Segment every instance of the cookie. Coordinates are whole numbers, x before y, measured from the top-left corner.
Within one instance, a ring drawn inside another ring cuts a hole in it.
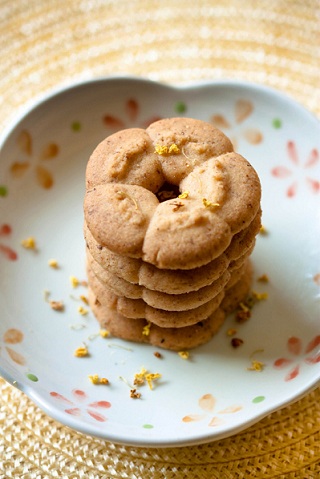
[[[259,230],[260,226],[260,212],[250,225],[241,232],[235,235],[225,253],[220,256],[206,265],[188,270],[170,270],[160,269],[139,259],[131,258],[111,252],[109,249],[100,245],[96,242],[86,224],[84,226],[84,234],[87,246],[92,257],[105,269],[111,273],[131,283],[138,284],[149,289],[160,291],[169,294],[178,294],[190,292],[201,288],[210,284],[222,274],[227,268],[229,263],[230,270],[238,267],[237,262],[243,263],[244,254],[250,254],[253,249],[255,242],[255,236]]]
[[[153,123],[147,130],[131,129],[120,132],[100,144],[89,160],[87,168],[87,188],[84,203],[85,220],[92,235],[99,245],[121,255],[138,258],[161,269],[190,269],[203,266],[221,255],[231,243],[233,236],[249,226],[259,212],[261,191],[259,179],[253,167],[240,155],[232,151],[231,143],[222,133],[210,124],[197,120],[182,118],[173,118]],[[160,202],[157,195],[166,182],[178,189],[178,197]]]
[[[101,328],[106,329],[114,336],[129,341],[144,343],[148,343],[154,346],[166,349],[177,351],[194,348],[209,341],[219,330],[225,319],[225,314],[223,310],[219,308],[207,319],[196,324],[180,328],[162,328],[154,324],[150,326],[148,334],[144,334],[145,326],[150,324],[144,319],[129,319],[115,312],[108,308],[103,307],[96,298],[92,290],[89,290],[89,303],[94,314],[100,324]]]
[[[253,273],[253,269],[252,265],[249,260],[246,264],[246,268],[240,279],[230,288],[226,291],[224,299],[222,300],[221,307],[225,312],[227,314],[229,314],[236,309],[241,301],[244,301],[250,291],[252,280]]]
[[[89,285],[92,287],[98,280],[106,290],[110,291],[116,295],[126,297],[130,299],[143,299],[148,305],[158,309],[162,309],[168,311],[183,311],[196,308],[206,303],[212,299],[223,290],[230,278],[230,274],[227,269],[221,276],[211,284],[198,290],[183,294],[168,294],[151,290],[147,288],[129,283],[119,278],[105,270],[87,254],[88,258],[88,266],[87,270]]]
[[[161,327],[181,327],[197,323],[201,320],[205,319],[219,307],[224,297],[226,290],[230,288],[239,281],[242,276],[247,269],[246,264],[233,272],[224,289],[210,300],[195,308],[177,311],[170,311],[149,306],[143,299],[132,299],[122,296],[117,296],[99,280],[89,269],[88,274],[90,287],[101,305],[105,306],[115,311],[128,318],[134,319],[143,318]]]
[[[117,296],[101,287],[97,283],[93,283],[90,288],[101,305],[129,319],[145,319],[150,322],[164,328],[170,327],[175,328],[179,328],[195,324],[200,321],[206,319],[218,309],[224,297],[224,291],[222,291],[211,300],[204,304],[194,309],[183,311],[167,311],[151,307],[141,299],[135,300]]]
[[[232,288],[227,291],[224,299],[221,304],[209,318],[192,325],[184,327],[160,327],[141,318],[135,319],[130,319],[115,311],[107,306],[102,305],[91,288],[89,288],[89,304],[95,316],[100,324],[101,328],[108,330],[112,335],[125,340],[141,343],[148,343],[154,346],[162,348],[176,351],[192,349],[210,341],[224,323],[226,315],[236,309],[240,302],[245,299],[250,290],[252,269],[248,265],[248,272]],[[144,328],[148,325],[147,332]]]
[[[86,225],[84,225],[84,231],[87,247],[91,255],[100,266],[115,275],[131,283],[146,287],[150,289],[172,294],[178,294],[185,293],[199,289],[210,284],[222,274],[228,268],[229,259],[223,254],[208,264],[201,267],[190,270],[168,270],[160,269],[139,259],[126,257],[112,252],[106,248],[99,245],[94,239]]]

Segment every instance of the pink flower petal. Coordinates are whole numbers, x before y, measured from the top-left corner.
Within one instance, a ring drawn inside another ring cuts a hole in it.
[[[275,360],[273,365],[274,365],[275,368],[284,368],[288,366],[288,365],[292,363],[292,360],[284,358],[280,358],[276,360]]]
[[[288,141],[287,145],[287,149],[289,158],[294,164],[298,165],[299,161],[295,143],[293,142],[295,141]]]
[[[320,345],[320,335],[317,335],[310,341],[306,348],[306,354],[310,352],[318,346]]]
[[[300,371],[300,367],[301,366],[297,365],[289,372],[285,378],[285,381],[289,381],[297,377]]]
[[[111,407],[111,403],[107,401],[98,401],[96,402],[90,403],[89,406],[95,408],[106,408],[106,409]]]
[[[277,167],[276,167],[271,170],[272,175],[279,178],[285,178],[291,175],[292,173],[288,168],[281,166]]]
[[[7,246],[0,244],[0,251],[8,260],[13,261],[17,260],[18,259],[18,255],[17,254],[14,250]]]
[[[2,224],[0,227],[0,236],[6,236],[11,234],[12,230],[11,226],[7,224]]]
[[[117,129],[121,129],[125,127],[125,125],[123,121],[113,116],[109,115],[105,115],[103,118],[103,121],[106,127],[107,126],[108,128]]]
[[[305,358],[305,362],[308,364],[316,364],[320,362],[320,354],[316,354],[315,356],[311,357]]]
[[[99,422],[103,422],[107,421],[107,418],[100,414],[95,411],[91,411],[90,409],[87,409],[87,413],[92,417]]]
[[[71,415],[76,416],[80,416],[81,414],[81,410],[78,408],[72,408],[70,409],[66,409],[65,412]]]
[[[126,112],[130,121],[135,121],[139,113],[139,106],[137,101],[133,99],[129,99],[126,104]]]
[[[287,195],[288,197],[292,197],[295,196],[295,195],[297,191],[297,183],[295,183],[291,185],[287,190]]]
[[[73,404],[74,403],[62,395],[54,391],[51,391],[50,394],[51,397],[53,397],[58,400],[64,402],[71,404]]]
[[[75,397],[80,400],[83,400],[87,398],[87,397],[86,393],[82,390],[78,389],[74,389],[72,392]]]
[[[317,149],[315,148],[313,149],[312,149],[308,158],[304,166],[305,168],[313,166],[319,161],[319,153]]]
[[[306,180],[313,193],[317,194],[320,190],[320,182],[316,180],[314,180],[310,178],[306,178]]]
[[[301,353],[302,347],[302,342],[300,338],[296,337],[290,337],[287,343],[288,349],[291,354],[298,355]]]

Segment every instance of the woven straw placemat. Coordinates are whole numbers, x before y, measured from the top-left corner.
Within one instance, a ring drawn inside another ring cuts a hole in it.
[[[320,115],[319,67],[320,63],[320,0],[160,0],[0,0],[0,132],[27,102],[55,88],[72,82],[104,75],[124,73],[177,84],[207,79],[238,78],[272,86],[290,95],[316,114]],[[0,478],[44,479],[49,478],[157,478],[271,478],[276,477],[312,479],[320,476],[320,389],[313,391],[294,404],[274,413],[248,429],[232,437],[200,446],[157,449],[132,447],[116,445],[75,432],[49,418],[22,393],[0,379]]]

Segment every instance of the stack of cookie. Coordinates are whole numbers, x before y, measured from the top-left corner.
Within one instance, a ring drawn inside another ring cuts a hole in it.
[[[112,135],[99,144],[89,159],[86,174],[86,193],[84,203],[85,222],[84,233],[87,246],[87,265],[90,305],[101,326],[109,330],[112,335],[131,341],[148,342],[158,347],[175,350],[190,349],[209,341],[221,326],[225,318],[249,292],[252,273],[249,257],[254,247],[256,236],[260,229],[261,211],[260,204],[261,190],[258,176],[248,161],[234,151],[230,140],[211,124],[194,119],[174,118],[155,122],[145,130],[136,128],[121,131]]]

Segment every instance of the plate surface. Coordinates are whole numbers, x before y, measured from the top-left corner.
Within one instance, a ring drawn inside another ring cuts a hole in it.
[[[39,101],[29,109],[2,135],[0,165],[0,288],[1,313],[0,334],[0,374],[24,392],[50,416],[75,430],[118,443],[146,446],[175,446],[200,443],[228,436],[242,430],[273,411],[288,404],[316,386],[320,376],[320,341],[319,308],[320,267],[319,218],[320,129],[318,120],[299,105],[275,91],[256,85],[234,82],[198,84],[181,88],[162,85],[141,79],[120,77],[101,79],[71,86]],[[97,323],[92,314],[80,315],[79,306],[86,308],[80,297],[86,295],[85,278],[85,247],[82,233],[83,217],[84,176],[87,159],[98,142],[118,129],[135,126],[144,127],[158,117],[189,116],[216,123],[232,140],[238,152],[244,155],[256,169],[261,179],[264,234],[259,235],[253,256],[255,292],[267,293],[267,298],[255,304],[250,320],[240,325],[231,314],[216,337],[208,344],[191,351],[189,359],[183,359],[176,353],[161,350],[162,358],[154,356],[155,348],[100,336]],[[140,387],[141,399],[130,398],[130,388],[134,375],[143,368],[162,375],[151,389],[146,385]],[[231,327],[237,330],[236,336],[244,341],[240,347],[233,348],[227,332]],[[94,374],[109,378],[109,385],[93,385],[87,377]],[[83,358],[74,357],[74,351],[85,343],[91,356]],[[24,248],[20,242],[30,237],[36,238],[36,249]],[[49,300],[64,302],[64,311],[55,311],[50,306]],[[57,260],[59,268],[48,266],[49,259]],[[76,287],[69,277],[77,278],[80,284]],[[266,274],[269,282],[258,281]]]

